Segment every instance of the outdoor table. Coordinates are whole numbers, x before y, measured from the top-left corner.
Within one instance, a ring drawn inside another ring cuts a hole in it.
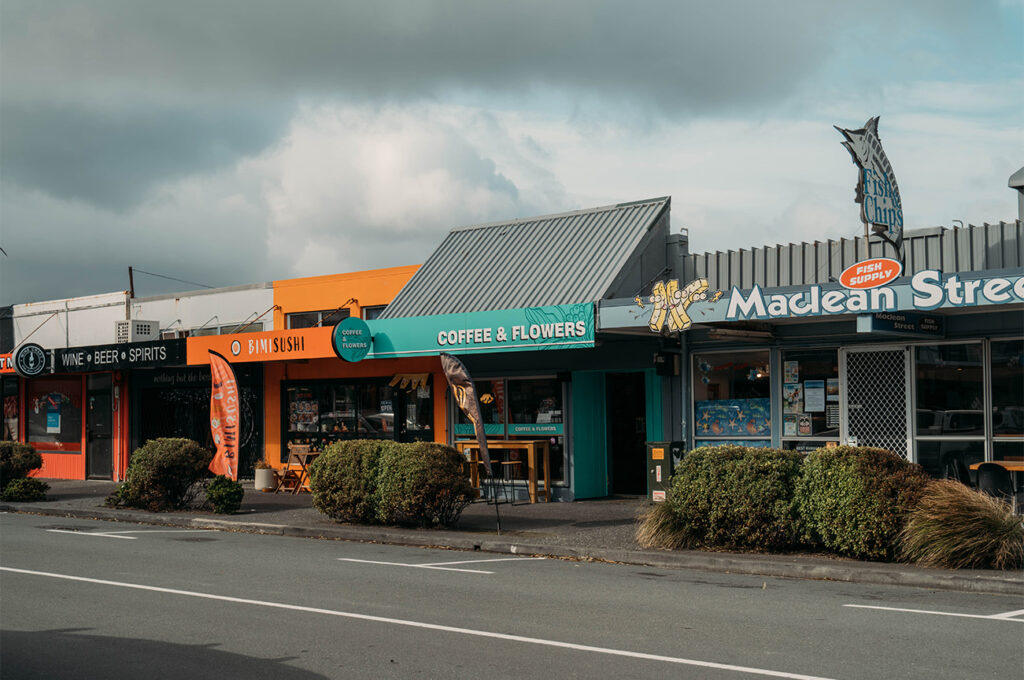
[[[309,472],[309,466],[320,454],[320,452],[297,452],[293,451],[289,457],[289,465],[294,460],[300,467],[298,474],[298,482],[293,492],[295,495],[304,490],[308,492]]]
[[[537,453],[539,448],[542,454],[544,485],[544,498],[546,502],[550,502],[550,450],[547,440],[534,440],[530,439],[516,440],[495,440],[487,439],[488,449],[525,451],[527,456],[528,482],[528,490],[531,503],[536,503],[538,495]],[[464,455],[470,450],[470,480],[474,489],[479,488],[479,444],[474,440],[455,441],[455,448]]]

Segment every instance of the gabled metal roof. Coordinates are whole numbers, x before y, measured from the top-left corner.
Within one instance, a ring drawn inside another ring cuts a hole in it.
[[[640,248],[645,236],[670,209],[670,197],[652,199],[560,214],[484,224],[453,229],[385,310],[381,318],[405,317],[591,302],[607,297],[620,274]]]

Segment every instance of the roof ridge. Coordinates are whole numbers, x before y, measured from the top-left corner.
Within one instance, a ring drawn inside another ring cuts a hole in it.
[[[518,224],[545,221],[586,214],[595,214],[623,208],[651,205],[670,202],[671,196],[662,196],[653,198],[582,209],[557,213],[502,220],[452,228],[449,233],[460,232]]]

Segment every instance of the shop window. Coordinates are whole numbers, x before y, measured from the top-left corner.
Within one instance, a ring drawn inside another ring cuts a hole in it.
[[[984,460],[984,440],[921,440],[917,441],[917,461],[932,477],[939,478],[950,476],[954,459],[959,459],[968,467],[973,464]]]
[[[769,352],[764,350],[716,354],[694,355],[693,377],[695,444],[699,446],[729,443],[756,446],[768,446],[771,435]]]
[[[285,432],[285,447],[282,451],[282,462],[287,461],[289,446],[308,445],[314,452],[335,441],[354,439],[397,439],[395,429],[397,391],[381,379],[349,382],[322,381],[306,384],[286,384],[284,388]]]
[[[544,378],[479,380],[474,382],[481,408],[486,436],[498,439],[507,438],[544,439],[548,441],[552,483],[564,483],[566,469],[564,435],[563,382],[553,376]],[[455,436],[462,438],[475,436],[474,428],[464,413],[456,407],[455,412]]]
[[[943,345],[920,346],[916,348],[917,372],[917,418],[916,435],[921,436],[984,436],[984,390],[981,344],[952,344]]]
[[[407,390],[396,390],[404,407],[405,413],[404,418],[405,428],[399,435],[402,441],[434,441],[433,422],[434,414],[431,382],[428,379],[427,383]]]
[[[80,378],[52,378],[32,380],[26,384],[27,409],[26,419],[29,442],[40,444],[37,448],[80,451],[80,446],[82,431],[82,383]]]
[[[966,466],[985,459],[984,375],[981,343],[976,343],[925,345],[915,347],[916,371],[916,401],[915,424],[917,460],[933,477],[943,477],[948,475],[955,459],[960,459]]]
[[[840,434],[840,404],[838,351],[834,349],[803,349],[785,351],[782,356],[782,439],[784,448],[805,451],[827,446],[831,442],[838,442]]]
[[[19,404],[18,381],[17,377],[0,378],[0,403],[2,403],[2,440],[19,440]]]
[[[531,379],[508,379],[509,423],[509,435],[513,437],[534,438],[543,437],[548,439],[552,482],[560,482],[564,480],[564,465],[563,383],[556,378],[535,378]]]
[[[480,405],[482,420],[484,424],[485,433],[489,436],[498,437],[506,436],[505,426],[506,420],[506,409],[505,384],[504,380],[476,380],[474,384]],[[460,436],[475,436],[474,427],[465,414],[461,409],[455,408],[455,435]]]
[[[991,369],[992,391],[993,435],[995,439],[1018,437],[1024,438],[1024,340],[991,341]]]
[[[307,312],[291,313],[286,315],[286,324],[288,329],[298,329],[315,327],[319,325],[325,325],[330,326],[350,316],[350,311],[347,307],[342,309],[323,310]]]

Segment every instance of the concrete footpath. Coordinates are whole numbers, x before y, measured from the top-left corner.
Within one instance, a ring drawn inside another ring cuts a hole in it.
[[[46,503],[0,503],[0,511],[134,523],[378,543],[622,563],[658,567],[888,585],[897,585],[995,594],[1024,595],[1024,572],[931,569],[908,565],[857,561],[826,556],[745,554],[721,552],[648,550],[640,547],[635,540],[637,518],[649,505],[639,498],[614,498],[567,503],[499,505],[502,532],[496,532],[495,506],[479,502],[468,506],[456,526],[445,530],[351,525],[334,522],[313,508],[310,494],[278,494],[255,491],[248,481],[241,511],[233,516],[202,512],[156,513],[103,507],[104,498],[117,486],[114,482],[46,480],[51,486]]]

